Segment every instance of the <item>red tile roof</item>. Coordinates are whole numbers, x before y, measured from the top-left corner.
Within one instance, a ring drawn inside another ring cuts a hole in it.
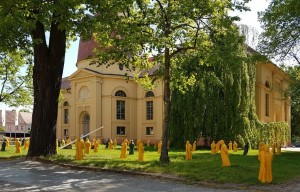
[[[61,89],[68,90],[66,89],[71,89],[71,85],[69,79],[68,81],[68,77],[64,77],[66,78],[62,78],[61,85]]]

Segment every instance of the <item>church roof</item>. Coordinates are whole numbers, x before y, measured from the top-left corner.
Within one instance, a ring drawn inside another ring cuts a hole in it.
[[[71,89],[71,85],[69,79],[68,81],[68,77],[64,77],[66,78],[62,78],[61,85],[61,89],[68,90],[66,89]]]
[[[96,55],[93,52],[94,49],[100,46],[99,45],[95,40],[93,36],[90,40],[83,41],[85,40],[80,39],[79,45],[78,52],[77,62],[83,60],[94,57]]]

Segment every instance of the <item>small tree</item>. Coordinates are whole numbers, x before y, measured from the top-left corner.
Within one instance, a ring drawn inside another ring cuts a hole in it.
[[[105,50],[98,53],[100,64],[105,64],[109,65],[115,63],[122,64],[129,68],[133,67],[141,69],[150,68],[156,65],[160,67],[164,90],[164,116],[162,146],[160,161],[163,164],[169,163],[168,148],[168,144],[170,128],[170,110],[171,106],[170,87],[170,80],[172,68],[176,63],[175,61],[184,55],[193,55],[198,52],[205,51],[205,47],[211,43],[208,40],[210,35],[215,35],[225,33],[229,30],[234,19],[228,16],[228,9],[243,9],[244,2],[239,4],[232,3],[230,0],[221,1],[183,0],[176,1],[170,0],[143,0],[139,1],[133,0],[125,0],[120,2],[119,0],[104,1],[98,12],[97,19],[100,21],[96,32],[96,37]],[[149,61],[150,54],[153,58],[152,62]]]
[[[27,106],[33,104],[33,97],[32,78],[31,80],[32,72],[32,63],[29,55],[27,55],[23,52],[19,51],[11,51],[7,52],[0,52],[0,102],[7,104],[7,105],[16,107],[21,106]]]

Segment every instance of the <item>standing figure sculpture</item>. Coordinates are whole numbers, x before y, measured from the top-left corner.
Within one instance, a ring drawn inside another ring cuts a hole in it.
[[[21,144],[19,140],[20,139],[16,139],[15,144],[16,151],[14,152],[19,153],[23,152],[21,150]]]
[[[139,141],[138,152],[138,161],[144,161],[144,148],[142,140],[140,143]]]
[[[231,166],[231,165],[228,155],[228,151],[227,147],[224,142],[223,140],[220,141],[221,147],[221,152],[222,166],[228,167],[226,166]]]
[[[83,152],[85,148],[85,144],[84,144],[83,140],[82,140],[79,138],[78,137],[75,143],[76,150],[75,157],[76,160],[83,160]]]
[[[90,152],[91,144],[88,138],[86,138],[85,146],[84,151],[85,154],[89,154]]]
[[[265,144],[262,151],[260,151],[259,159],[260,163],[259,170],[258,180],[259,180],[263,183],[271,183],[272,181],[272,166],[273,154],[274,153],[270,152],[269,145],[267,144]]]
[[[192,147],[192,151],[196,151],[196,147],[197,147],[196,141],[195,140]]]
[[[158,154],[161,154],[162,145],[162,141],[161,140],[158,144],[157,148],[158,150],[157,149]]]
[[[192,146],[189,141],[186,141],[186,160],[191,160],[192,158]]]
[[[99,152],[99,141],[97,140],[95,140],[94,145],[94,151],[95,153]]]
[[[211,155],[215,155],[216,153],[216,146],[215,141],[212,141],[211,146]]]
[[[239,146],[237,145],[236,141],[234,141],[233,146],[233,151],[236,152],[238,151],[237,147]]]
[[[126,158],[127,156],[126,151],[127,153],[127,144],[124,140],[122,143],[121,149],[121,153],[120,158]]]
[[[230,141],[228,145],[229,146],[228,150],[231,151],[232,151],[232,142]]]

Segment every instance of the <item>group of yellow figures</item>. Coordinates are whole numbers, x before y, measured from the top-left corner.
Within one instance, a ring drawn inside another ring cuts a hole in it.
[[[22,152],[20,140],[17,138],[15,140],[15,153],[21,154]],[[24,142],[24,148],[22,149],[27,150],[29,149],[30,142],[29,139],[25,139]],[[8,138],[6,138],[5,141],[6,148],[10,146],[9,142],[10,142]]]
[[[261,142],[259,144],[259,152],[258,159],[260,162],[258,180],[259,180],[263,183],[271,183],[272,181],[272,168],[273,152],[270,151],[270,148],[268,144],[263,144],[265,143]],[[273,145],[272,150],[273,151],[275,151],[275,145]],[[281,149],[280,150],[281,152]]]
[[[138,161],[144,161],[144,144],[142,140],[140,139],[138,139],[137,142],[138,157]],[[127,157],[127,150],[130,145],[131,144],[129,144],[127,139],[126,139],[122,142],[121,149],[121,153],[120,158],[124,159],[125,158]],[[134,144],[132,139],[131,142],[132,146],[130,147],[134,147]],[[133,148],[129,150],[135,150]],[[131,154],[133,154],[133,151],[132,152]],[[148,144],[147,145],[148,147]]]
[[[77,138],[75,144],[76,149],[75,158],[77,160],[83,160],[84,154],[90,154],[91,145],[92,147],[93,145],[93,149],[95,153],[99,152],[100,139],[95,140],[97,139],[94,138],[92,142],[92,144],[87,137],[86,141],[85,141],[82,139]]]
[[[195,151],[196,151],[196,141],[194,141],[193,145],[189,142],[191,141],[186,141],[186,160],[191,160],[192,158],[192,152]]]

